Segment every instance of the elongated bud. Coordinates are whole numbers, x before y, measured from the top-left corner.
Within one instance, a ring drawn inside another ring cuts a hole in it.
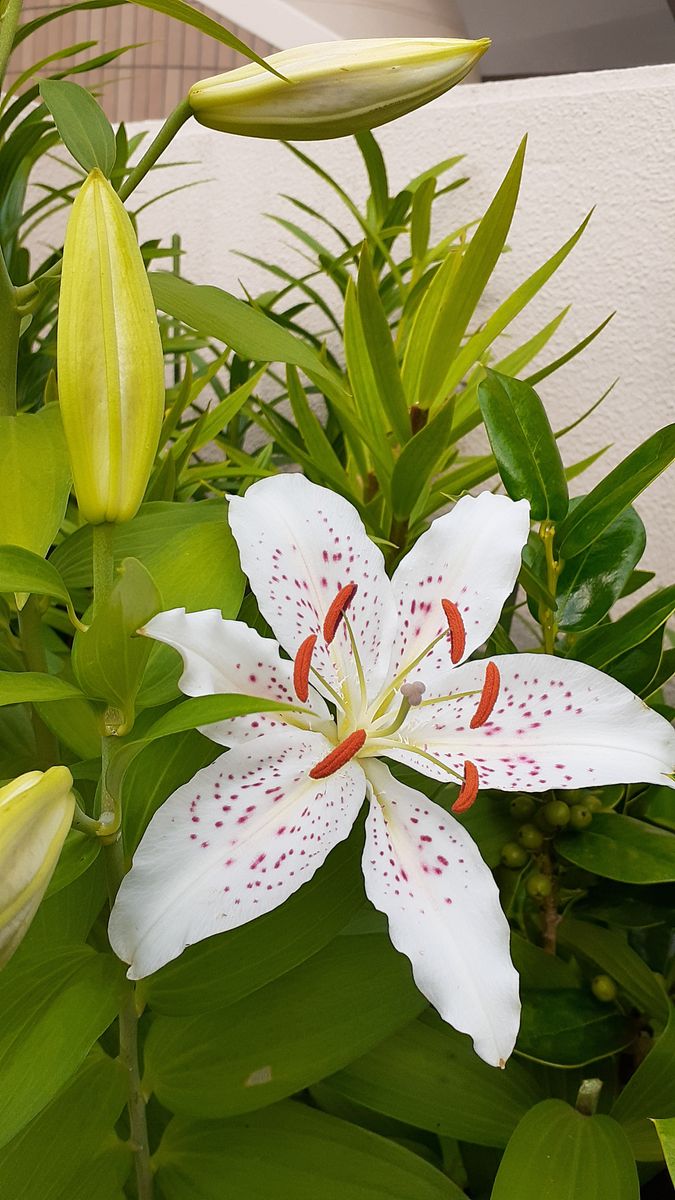
[[[44,772],[34,771],[20,776],[0,789],[0,966],[4,966],[23,938],[38,908],[56,866],[66,836],[71,826],[75,802],[72,790],[72,776],[66,767],[56,766]]]
[[[100,171],[94,169],[87,178],[73,204],[65,240],[58,328],[58,384],[60,405],[80,512],[89,523],[120,522],[133,518],[142,500],[156,453],[164,408],[164,369],[160,335],[153,298],[132,222],[116,193]]]
[[[489,39],[475,40],[423,38],[417,39],[396,38],[329,42],[293,48],[270,56],[267,61],[285,78],[281,79],[255,63],[193,84],[187,98],[197,120],[212,129],[251,136],[293,140],[314,140],[340,137],[382,125],[417,108],[447,91],[466,75],[490,46]]]

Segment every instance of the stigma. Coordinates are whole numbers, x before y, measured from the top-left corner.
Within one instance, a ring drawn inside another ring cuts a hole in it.
[[[330,752],[326,757],[318,762],[309,772],[310,778],[317,780],[331,776],[352,759],[362,748],[366,740],[366,732],[361,728],[351,733]]]

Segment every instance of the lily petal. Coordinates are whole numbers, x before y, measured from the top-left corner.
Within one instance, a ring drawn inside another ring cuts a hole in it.
[[[188,696],[200,696],[221,693],[245,694],[297,704],[293,686],[293,664],[280,658],[280,647],[273,640],[264,638],[241,622],[224,619],[218,610],[207,610],[189,614],[182,608],[157,614],[143,629],[145,634],[176,649],[182,657],[185,668],[179,682],[180,689]],[[201,731],[215,742],[228,746],[248,737],[260,735],[285,724],[283,714],[268,715],[260,713],[205,726]],[[322,719],[328,716],[326,705],[314,689],[310,688],[305,706]],[[302,719],[301,714],[293,714],[294,724]]]
[[[229,751],[176,791],[154,815],[135,855],[131,871],[124,878],[110,918],[110,943],[119,957],[130,964],[129,979],[143,978],[178,956],[185,947],[217,933],[236,928],[280,905],[317,871],[333,847],[347,837],[365,797],[365,777],[359,765],[351,762],[331,777],[316,782],[308,775],[308,765],[324,757],[331,745],[323,736],[285,728]]]
[[[449,779],[445,771],[414,751],[416,746],[461,774],[466,758],[477,766],[481,786],[505,790],[532,791],[586,787],[614,783],[647,782],[675,786],[669,776],[675,769],[675,729],[628,689],[609,676],[585,664],[546,655],[517,654],[493,658],[501,679],[499,696],[487,722],[474,730],[469,727],[478,701],[477,696],[415,708],[401,731],[401,747],[384,753],[434,778]],[[452,693],[481,688],[485,673],[485,661],[465,664],[450,674]]]
[[[519,1025],[518,977],[509,957],[509,926],[500,906],[498,890],[491,873],[465,829],[446,812],[418,792],[396,781],[384,764],[371,761],[365,769],[373,794],[367,825],[363,863],[366,891],[373,904],[388,915],[390,939],[411,961],[416,985],[449,1024],[472,1037],[476,1052],[490,1065],[503,1065],[513,1049]]]
[[[440,634],[448,631],[448,621],[441,604],[444,599],[456,607],[466,635],[460,658],[467,659],[492,633],[505,602],[512,590],[520,568],[521,554],[529,533],[529,506],[526,500],[514,502],[506,497],[485,492],[476,497],[466,496],[459,500],[452,511],[436,519],[395,570],[392,582],[398,614],[398,629],[392,651],[392,676],[401,672]],[[409,680],[420,679],[425,683],[428,695],[447,694],[447,676],[452,667],[451,647],[444,638],[408,675]]]
[[[285,474],[259,481],[250,487],[244,497],[230,497],[229,519],[240,553],[242,566],[249,579],[261,611],[286,651],[294,657],[308,635],[317,635],[312,665],[336,691],[346,681],[351,695],[359,694],[351,644],[344,620],[328,648],[323,635],[323,622],[337,593],[352,581],[358,586],[347,612],[370,691],[376,694],[385,677],[389,648],[394,630],[394,609],[390,582],[385,571],[382,553],[367,536],[358,513],[344,498],[327,489],[316,486],[298,474]]]

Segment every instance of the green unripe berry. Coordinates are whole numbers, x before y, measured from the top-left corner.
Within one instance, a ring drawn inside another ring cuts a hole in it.
[[[595,976],[591,983],[591,988],[594,996],[600,1001],[607,1003],[614,1001],[617,995],[617,988],[613,979],[606,974]]]
[[[530,796],[524,795],[516,795],[511,799],[509,807],[511,816],[516,820],[521,821],[527,820],[534,813],[536,806],[535,802]]]
[[[603,806],[602,798],[595,794],[589,794],[584,801],[584,806],[592,812],[600,810]]]
[[[551,880],[548,876],[538,873],[534,873],[528,878],[526,884],[526,890],[531,898],[537,900],[542,900],[550,896],[552,891],[552,884]]]
[[[575,805],[570,811],[569,821],[572,828],[576,830],[581,830],[587,827],[591,824],[593,818],[593,814],[587,806],[583,805]]]
[[[526,850],[515,842],[508,842],[502,847],[501,854],[501,861],[504,866],[511,869],[520,869],[528,862],[528,855]]]
[[[543,807],[543,814],[546,820],[553,829],[562,829],[570,822],[570,808],[563,801],[555,800],[551,800]]]
[[[518,832],[518,840],[521,846],[530,851],[535,851],[540,849],[544,840],[543,835],[539,829],[534,825],[530,824],[524,824]]]

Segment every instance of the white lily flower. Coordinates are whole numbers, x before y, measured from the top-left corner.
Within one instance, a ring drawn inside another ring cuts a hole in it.
[[[185,665],[180,688],[189,696],[234,692],[299,703],[299,711],[245,716],[210,726],[202,732],[231,749],[173,794],[154,815],[120,890],[110,923],[110,942],[136,979],[151,973],[204,937],[237,927],[276,907],[308,880],[352,827],[366,795],[369,805],[363,866],[366,895],[388,917],[391,940],[410,960],[417,985],[446,1021],[472,1037],[479,1056],[501,1066],[513,1049],[519,1022],[518,978],[509,957],[509,929],[491,873],[462,825],[427,797],[397,781],[379,758],[392,758],[438,780],[462,782],[454,811],[467,809],[480,786],[517,791],[582,787],[624,781],[668,783],[675,759],[675,734],[668,723],[618,682],[584,664],[533,653],[464,662],[490,635],[516,580],[529,527],[529,505],[488,493],[464,498],[425,533],[389,579],[380,553],[347,500],[294,474],[259,481],[230,505],[230,522],[250,584],[279,644],[214,611],[189,614],[177,609],[154,617],[143,632],[178,649]]]

